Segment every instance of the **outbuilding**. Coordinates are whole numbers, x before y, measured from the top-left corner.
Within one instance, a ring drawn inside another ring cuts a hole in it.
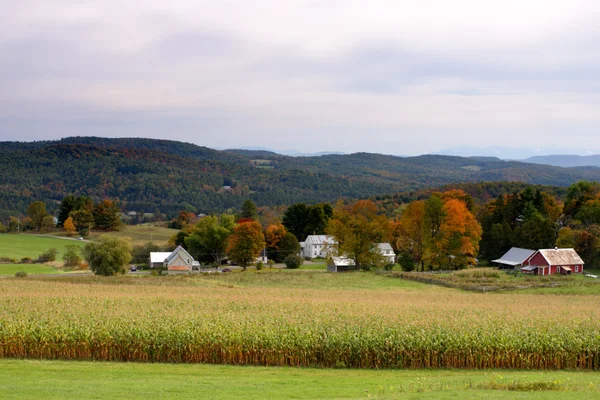
[[[556,248],[554,249],[541,249],[528,258],[521,269],[522,272],[531,274],[544,275],[560,274],[567,275],[573,273],[583,273],[584,262],[574,249],[570,248],[562,249]]]
[[[532,250],[513,247],[499,259],[491,261],[496,264],[501,268],[515,268],[523,266],[526,261],[533,255],[537,252]]]
[[[343,257],[329,257],[327,265],[327,272],[344,272],[355,271],[356,267],[354,260],[349,258]]]

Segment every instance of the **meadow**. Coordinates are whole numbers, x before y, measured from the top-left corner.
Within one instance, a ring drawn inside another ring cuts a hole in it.
[[[600,375],[596,373],[564,371],[503,371],[496,373],[488,371],[456,370],[369,370],[260,367],[189,364],[158,364],[48,361],[32,360],[0,360],[0,396],[3,400],[22,399],[136,399],[143,398],[178,399],[241,399],[245,400],[262,399],[471,399],[528,399],[561,400],[599,398],[600,394]]]
[[[145,276],[105,278],[101,277],[5,278],[0,281],[0,358],[15,358],[216,364],[383,369],[391,368],[532,369],[563,369],[596,370],[600,368],[600,314],[597,294],[474,293],[366,273],[334,274],[306,271],[299,273],[275,270],[256,272],[171,277]]]
[[[26,257],[35,259],[43,252],[52,248],[57,248],[57,260],[61,260],[65,250],[66,246],[71,245],[84,246],[86,242],[75,240],[71,240],[53,237],[24,234],[0,234],[0,257],[5,258],[19,260]]]
[[[104,232],[91,232],[90,239],[95,240],[104,235],[122,238],[130,238],[133,245],[143,245],[149,242],[152,242],[159,246],[166,246],[169,238],[178,232],[178,230],[166,228],[149,223],[145,224],[137,225],[123,225],[118,231]]]
[[[25,272],[30,275],[33,274],[55,274],[63,272],[51,266],[43,264],[0,264],[0,276],[13,275],[18,272]]]

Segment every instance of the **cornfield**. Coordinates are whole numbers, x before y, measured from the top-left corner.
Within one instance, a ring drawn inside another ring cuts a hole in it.
[[[117,361],[305,366],[365,368],[456,368],[581,369],[596,370],[600,368],[600,322],[596,296],[493,294],[466,293],[438,287],[403,288],[375,290],[351,288],[338,289],[263,287],[238,287],[219,280],[197,280],[176,285],[142,284],[106,284],[6,279],[0,281],[0,357]]]

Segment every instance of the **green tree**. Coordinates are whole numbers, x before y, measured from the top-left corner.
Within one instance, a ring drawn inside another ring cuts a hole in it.
[[[233,233],[229,238],[227,249],[226,251],[230,259],[239,265],[242,266],[244,271],[250,263],[254,262],[261,252],[265,247],[265,242],[262,227],[258,221],[248,221],[236,225]]]
[[[94,207],[93,211],[94,227],[105,230],[117,230],[121,225],[121,221],[119,217],[119,209],[117,205],[113,201],[108,199],[104,199]]]
[[[149,242],[144,245],[133,246],[131,262],[137,265],[143,265],[141,264],[149,265],[149,258],[151,252],[156,252],[160,251],[159,246],[151,242]]]
[[[69,217],[71,211],[75,210],[76,204],[76,199],[74,195],[69,195],[64,197],[59,207],[58,217],[58,226],[63,228],[64,223]]]
[[[78,209],[71,212],[70,215],[77,229],[80,233],[89,232],[93,226],[94,220],[92,212],[85,209]]]
[[[19,220],[17,217],[11,216],[9,219],[9,221],[7,231],[10,232],[17,232],[19,229],[19,224],[20,226]]]
[[[332,207],[328,204],[318,204],[309,207],[304,230],[304,238],[309,235],[315,234],[318,235],[324,234],[327,226],[330,219],[333,215],[333,211]]]
[[[288,232],[292,233],[296,237],[298,241],[304,241],[306,237],[306,225],[308,218],[309,207],[304,203],[296,203],[287,208],[282,218],[282,224],[284,225]]]
[[[200,219],[191,233],[185,240],[187,249],[194,258],[198,259],[202,259],[204,255],[210,254],[214,262],[218,267],[226,256],[227,241],[234,229],[234,217],[223,213],[220,217],[212,216],[208,216]]]
[[[574,218],[580,210],[587,202],[596,198],[596,196],[600,191],[600,183],[596,182],[580,181],[568,187],[567,198],[564,207],[564,213],[568,216]]]
[[[106,276],[112,276],[118,274],[125,274],[127,270],[127,266],[131,258],[131,241],[127,238],[119,238],[104,236],[97,242],[91,242],[86,245],[83,250],[84,256],[94,274]]]
[[[251,200],[249,199],[244,201],[241,207],[241,211],[240,218],[245,219],[250,219],[257,220],[258,218],[258,213],[256,204]]]
[[[67,195],[69,196],[64,197],[59,207],[58,218],[57,216],[58,221],[57,226],[59,227],[63,227],[64,223],[70,216],[71,212],[79,210],[85,210],[91,213],[94,207],[93,201],[89,197],[83,196],[76,197],[72,195]]]
[[[286,257],[283,261],[288,269],[296,269],[300,267],[303,263],[304,261],[301,257],[294,255],[290,255]]]
[[[42,223],[42,225],[41,230],[44,232],[48,232],[52,230],[55,227],[54,218],[52,215],[47,215],[43,218]]]
[[[574,248],[575,246],[576,234],[574,230],[569,227],[564,227],[559,230],[558,237],[556,243],[556,247],[563,248]]]
[[[286,232],[283,237],[279,240],[278,245],[278,250],[274,258],[276,262],[281,262],[287,257],[293,255],[297,255],[300,250],[300,245],[298,241],[294,235],[288,232]]]
[[[76,267],[80,265],[82,260],[80,253],[80,246],[76,245],[67,245],[65,248],[65,252],[63,256],[64,263],[65,267],[69,267],[71,268]]]
[[[340,200],[336,205],[333,216],[328,225],[326,233],[334,237],[338,244],[337,254],[354,260],[357,270],[383,267],[386,262],[384,257],[380,253],[377,244],[387,240],[390,234],[391,227],[389,222],[385,216],[379,214],[377,207],[371,200],[360,200],[347,206]]]
[[[515,241],[519,246],[519,247],[531,249],[543,249],[553,247],[556,241],[556,227],[552,222],[545,218],[541,214],[537,213],[529,218],[520,226],[515,229]]]
[[[37,201],[30,204],[27,209],[27,214],[30,218],[33,226],[36,230],[40,230],[43,228],[44,218],[49,215],[46,209],[45,203],[41,201]]]

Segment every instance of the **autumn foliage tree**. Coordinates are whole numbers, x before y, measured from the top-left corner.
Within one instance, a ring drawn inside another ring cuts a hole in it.
[[[433,245],[428,251],[428,257],[431,263],[438,266],[447,265],[454,269],[458,269],[475,265],[477,256],[479,249],[479,241],[481,237],[481,227],[471,212],[469,211],[465,202],[454,198],[447,198],[443,206],[444,213],[444,217],[434,241]]]
[[[247,266],[259,257],[261,252],[265,247],[265,242],[262,227],[258,221],[248,221],[236,225],[233,232],[229,238],[226,252],[230,259],[242,267],[245,272]]]
[[[288,232],[282,224],[269,225],[265,231],[265,238],[268,257],[276,262],[283,262],[287,256],[297,254],[300,250],[300,246],[298,241],[294,235]]]
[[[340,201],[335,206],[332,218],[329,222],[326,233],[333,236],[338,245],[337,253],[354,260],[357,269],[369,269],[373,267],[382,267],[385,263],[384,257],[380,254],[377,244],[389,240],[391,225],[385,216],[380,214],[376,205],[371,200],[362,200],[347,205]]]
[[[410,203],[404,210],[400,219],[396,224],[394,231],[395,243],[395,247],[399,256],[409,257],[414,264],[423,264],[423,257],[426,245],[427,233],[425,227],[425,201],[421,200]]]
[[[72,236],[76,234],[77,230],[72,217],[69,216],[65,221],[64,220],[63,226],[65,230],[68,234],[70,236]]]
[[[104,199],[94,207],[93,212],[94,226],[97,228],[107,230],[117,230],[121,225],[121,221],[119,217],[119,209],[117,205],[113,201],[108,199]]]

